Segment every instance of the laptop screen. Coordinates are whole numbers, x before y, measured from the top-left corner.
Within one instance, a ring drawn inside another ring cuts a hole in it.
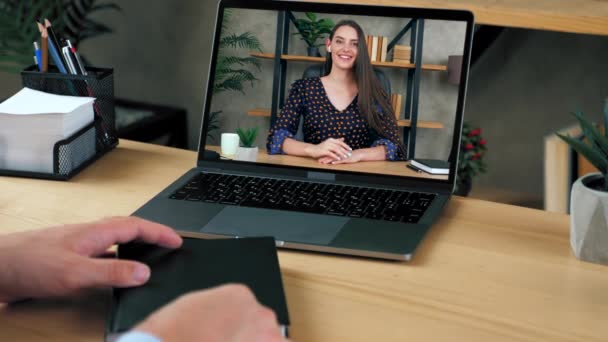
[[[223,163],[251,163],[311,169],[323,171],[424,178],[447,181],[455,170],[454,163],[457,157],[469,54],[472,17],[465,12],[402,9],[398,11],[384,10],[380,7],[315,5],[284,3],[278,8],[274,5],[239,5],[246,2],[224,1],[220,7],[205,115],[201,147],[219,152]]]

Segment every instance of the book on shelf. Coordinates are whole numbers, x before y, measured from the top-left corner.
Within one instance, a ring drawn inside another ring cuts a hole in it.
[[[381,52],[381,56],[380,60],[381,62],[385,62],[387,61],[388,45],[389,42],[388,37],[382,37]]]
[[[366,38],[366,42],[369,58],[371,62],[386,62],[388,59],[388,47],[389,41],[388,37],[367,35]]]
[[[395,93],[391,95],[391,102],[392,108],[395,114],[396,119],[398,120],[400,119],[402,104],[402,95],[397,93]]]
[[[411,57],[411,48],[410,46],[400,45],[395,45],[393,49],[393,53],[392,54],[393,62],[400,63],[410,63]]]
[[[552,133],[544,137],[544,166],[543,170],[544,192],[544,209],[548,211],[563,213],[569,213],[570,195],[572,184],[579,178],[589,173],[597,171],[590,162],[580,155],[565,142],[554,133]],[[579,124],[577,123],[558,130],[560,134],[566,135],[576,138],[582,138],[582,132]]]
[[[449,162],[443,160],[435,159],[427,159],[417,158],[410,160],[410,164],[421,170],[431,174],[440,174],[444,175],[449,174]]]
[[[370,57],[371,62],[373,62],[377,61],[376,57],[378,52],[378,36],[372,36],[372,44],[371,59]]]
[[[393,58],[393,63],[402,64],[411,64],[411,60],[409,59],[397,59]]]
[[[411,51],[411,46],[407,45],[395,45],[393,49],[397,52],[405,52],[410,53]]]

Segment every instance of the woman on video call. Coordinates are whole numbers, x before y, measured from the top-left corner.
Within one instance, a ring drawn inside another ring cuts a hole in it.
[[[404,160],[404,147],[398,133],[397,123],[387,95],[374,73],[367,51],[363,30],[355,21],[344,20],[337,23],[326,42],[327,56],[325,67],[326,76],[298,80],[294,82],[282,111],[269,132],[267,144],[268,154],[284,154],[314,158],[324,164],[356,163],[362,161],[389,160]],[[298,128],[300,116],[303,116],[303,129],[304,141],[299,141],[294,138]]]

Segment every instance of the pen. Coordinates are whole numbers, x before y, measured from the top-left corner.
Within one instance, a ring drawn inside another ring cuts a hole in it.
[[[67,39],[66,42],[72,53],[80,70],[81,74],[86,76],[88,74],[80,57],[76,49],[71,43],[69,39]]]
[[[70,74],[74,75],[78,74],[76,70],[75,66],[70,55],[71,54],[70,50],[68,46],[64,46],[63,48],[62,46],[62,53],[64,58],[66,62],[67,68],[68,69]]]
[[[34,42],[33,44],[35,53],[34,57],[36,64],[38,67],[39,71],[43,71],[43,64],[42,57],[42,53],[39,47],[37,42]],[[48,62],[48,49],[47,51],[47,64]]]

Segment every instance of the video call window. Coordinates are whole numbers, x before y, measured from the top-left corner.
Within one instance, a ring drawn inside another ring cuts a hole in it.
[[[212,123],[217,127],[208,136],[207,145],[216,148],[224,159],[252,162],[403,176],[448,179],[448,175],[416,171],[408,166],[412,159],[431,159],[447,163],[452,144],[466,29],[466,23],[457,21],[290,12],[229,8],[223,20],[211,103]],[[282,54],[279,73],[275,73],[275,53],[278,38],[287,53]],[[285,30],[276,29],[284,22]]]

